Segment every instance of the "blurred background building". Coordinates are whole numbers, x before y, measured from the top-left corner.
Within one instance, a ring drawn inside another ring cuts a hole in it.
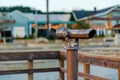
[[[96,29],[97,33],[97,36],[100,36],[113,35],[117,33],[120,33],[120,5],[116,5],[114,6],[113,6],[99,10],[98,11],[96,7],[92,10],[94,11],[78,10],[74,10],[70,13],[50,13],[49,16],[49,25],[51,30],[51,34],[55,34],[56,29],[58,29],[60,27],[70,27],[68,26],[73,25],[72,27],[77,26],[79,26],[79,25],[76,25],[77,22],[81,22],[81,21],[85,22],[85,24],[88,24],[89,27],[82,27],[85,28],[89,28]],[[11,31],[11,35],[15,38],[28,38],[33,35],[35,34],[35,28],[37,25],[38,34],[36,35],[41,36],[46,36],[47,22],[47,17],[46,19],[47,14],[39,11],[37,13],[37,17],[35,13],[36,12],[29,11],[29,8],[26,10],[19,8],[21,9],[16,9],[12,11],[5,12],[1,12],[0,15],[0,28],[1,30],[5,29],[9,29]],[[81,26],[86,26],[86,25],[82,24]],[[0,10],[2,9],[4,8],[0,8]],[[36,21],[37,19],[37,23],[36,25]],[[25,12],[21,11],[24,10]],[[77,28],[80,29],[82,28]],[[6,10],[8,10],[7,8]]]
[[[120,5],[117,5],[113,6],[99,10],[98,11],[96,7],[92,10],[94,11],[79,10],[77,10],[73,11],[73,15],[76,21],[86,21],[84,22],[89,23],[91,29],[92,28],[97,30],[97,36],[108,35],[112,35],[116,33],[120,33],[119,29],[120,27],[117,27],[117,29],[116,29],[116,25],[119,26],[120,26]]]

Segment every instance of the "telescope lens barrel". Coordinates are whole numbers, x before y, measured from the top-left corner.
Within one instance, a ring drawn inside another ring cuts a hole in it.
[[[64,29],[63,27],[62,29],[58,29],[56,32],[56,36],[61,39],[62,38],[69,37],[71,39],[89,39],[94,37],[96,33],[96,30],[92,29],[88,29],[76,30],[65,29],[67,28]]]

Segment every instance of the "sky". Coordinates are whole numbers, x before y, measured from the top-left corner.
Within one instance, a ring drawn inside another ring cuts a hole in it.
[[[93,10],[95,6],[98,10],[101,9],[116,5],[120,5],[120,0],[49,0],[49,9],[50,13],[52,11],[63,11],[68,12],[74,10],[82,10],[80,9],[89,10]],[[34,8],[40,10],[44,12],[46,12],[46,0],[0,0],[0,7],[3,6],[8,6],[6,7],[15,6],[19,6],[23,5],[21,6],[26,6]]]

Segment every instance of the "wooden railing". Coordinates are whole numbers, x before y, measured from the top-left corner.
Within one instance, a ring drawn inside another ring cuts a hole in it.
[[[11,74],[19,74],[28,73],[28,80],[33,80],[33,73],[44,72],[52,72],[59,71],[59,67],[52,68],[48,68],[36,69],[33,68],[33,60],[46,60],[44,59],[50,60],[55,59],[59,59],[59,51],[34,51],[30,50],[26,51],[25,50],[23,51],[12,51],[4,52],[0,52],[0,61],[21,61],[25,60],[23,61],[27,60],[28,69],[24,69],[20,70],[22,69],[18,70],[8,70],[2,71],[4,70],[0,71],[0,75]]]
[[[86,80],[92,80],[90,79],[95,80],[112,80],[110,79],[109,79],[93,75],[90,74],[90,65],[94,65],[108,68],[117,69],[118,71],[118,80],[120,80],[120,58],[115,57],[111,57],[100,55],[85,53],[80,53],[79,51],[78,58],[78,62],[83,64],[84,66],[84,73],[82,72],[78,72],[78,76],[85,78],[83,79]],[[65,60],[67,56],[66,53],[67,52],[61,51],[60,54],[62,59]],[[61,70],[62,72],[66,72],[67,70],[68,69],[64,69],[62,66]],[[102,72],[101,74],[103,74]]]
[[[117,69],[118,71],[118,80],[120,80],[120,58],[114,57],[115,58],[106,56],[92,54],[84,53],[80,53],[77,55],[73,55],[76,54],[78,51],[75,49],[71,49],[73,50],[63,51],[34,51],[30,50],[26,51],[12,51],[4,52],[0,52],[0,61],[18,61],[27,60],[28,64],[28,69],[11,70],[0,70],[0,75],[13,74],[19,74],[28,73],[28,80],[33,80],[33,73],[44,72],[59,72],[59,80],[65,80],[65,76],[64,73],[67,73],[67,80],[78,80],[78,76],[85,78],[83,79],[86,80],[112,80],[110,79],[109,79],[97,76],[90,74],[90,65],[95,65],[110,68]],[[51,68],[34,69],[33,66],[33,60],[47,60],[45,59],[50,60],[55,59],[59,61],[59,67]],[[84,72],[78,72],[78,62],[83,64],[84,66]],[[67,69],[65,69],[65,65],[64,60],[66,60],[67,58]],[[66,57],[69,56],[69,58]]]

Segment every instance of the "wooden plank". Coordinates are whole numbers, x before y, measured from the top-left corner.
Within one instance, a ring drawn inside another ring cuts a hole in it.
[[[104,78],[97,76],[96,76],[89,74],[81,72],[78,72],[78,76],[83,77],[88,79],[97,80],[109,80],[111,79]],[[62,68],[60,68],[60,71],[66,73],[68,71],[66,69]]]
[[[20,74],[27,73],[31,73],[35,72],[33,73],[44,72],[54,72],[59,71],[59,68],[55,67],[57,68],[48,68],[36,69],[29,69],[17,70],[10,70],[4,71],[0,71],[0,75],[13,74]]]
[[[28,60],[28,69],[33,69],[33,60]],[[33,73],[31,72],[29,73],[28,74],[28,80],[33,80]]]
[[[120,69],[118,69],[118,80],[120,80]]]
[[[77,77],[78,69],[78,50],[75,48],[68,48],[67,51],[67,80],[78,80],[78,75]]]
[[[59,66],[60,68],[63,67],[64,69],[64,58],[63,60],[61,56],[59,56]],[[65,78],[64,73],[60,70],[59,71],[59,78],[60,80],[64,80]]]
[[[90,65],[88,64],[84,64],[84,73],[86,73],[90,74]],[[90,79],[84,78],[84,80],[88,80]]]
[[[49,59],[59,59],[59,51],[30,51],[22,52],[24,51],[20,52],[0,52],[0,61],[13,61],[26,60],[31,60],[31,59],[35,60],[40,59],[38,60]]]
[[[81,63],[86,64],[90,64],[99,66],[111,68],[118,69],[120,68],[120,58],[118,57],[113,57],[109,56],[111,57],[107,56],[94,54],[84,53],[80,53],[79,51],[78,57],[78,61]],[[61,56],[64,58],[62,59],[66,59],[66,52],[65,51],[61,51],[60,53],[60,57]]]
[[[91,54],[87,54],[83,53],[85,54],[80,53],[78,57],[80,59],[78,59],[80,63],[89,64],[100,66],[105,67],[111,68],[118,69],[120,68],[120,58],[116,57],[111,57],[100,55]]]
[[[61,72],[66,73],[67,71],[67,69],[60,67],[59,70]]]
[[[79,76],[83,77],[87,79],[98,80],[111,80],[109,79],[100,77],[89,74],[80,72],[78,72],[78,76]]]
[[[66,52],[67,51],[61,50],[59,54],[59,57],[60,55],[61,59],[66,60],[67,55]]]

